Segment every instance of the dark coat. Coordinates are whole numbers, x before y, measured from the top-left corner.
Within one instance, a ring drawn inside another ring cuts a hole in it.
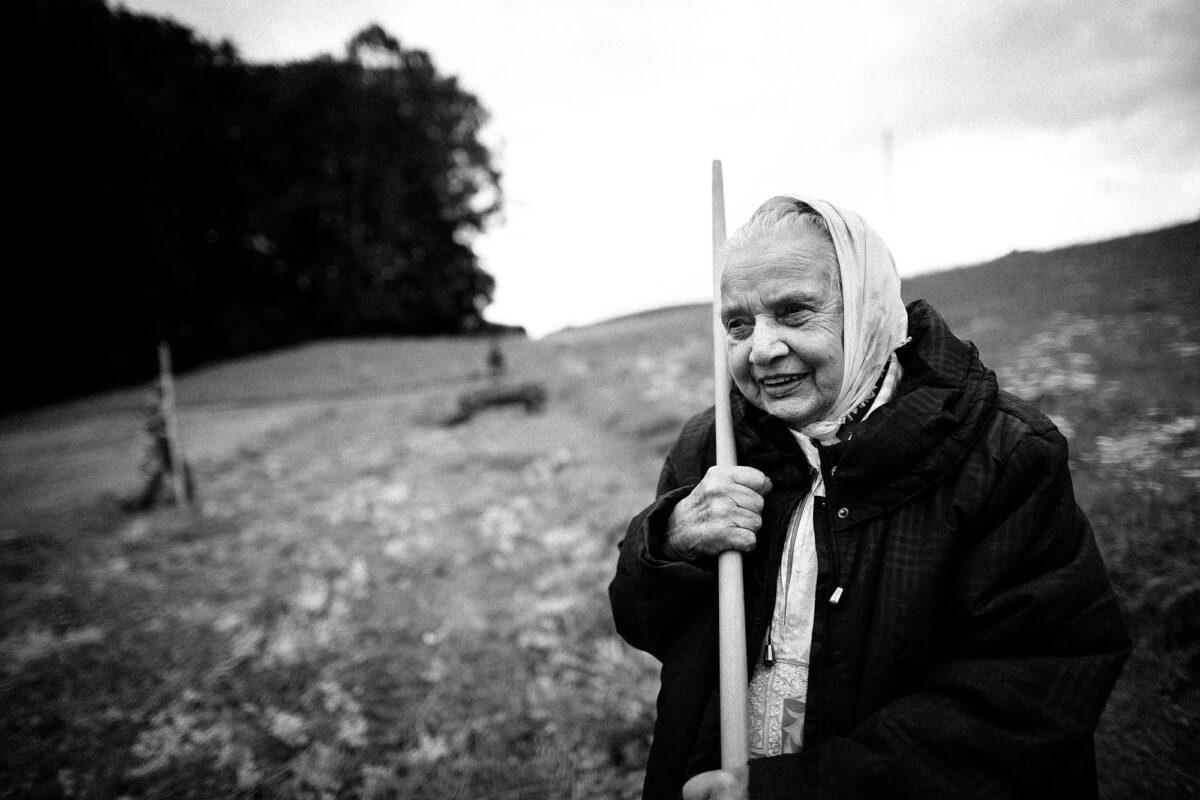
[[[1089,524],[1074,501],[1065,440],[1048,419],[1018,398],[998,390],[994,374],[980,363],[974,346],[956,339],[932,307],[919,300],[909,306],[909,344],[897,353],[905,373],[893,399],[856,426],[848,440],[819,450],[827,497],[814,514],[819,571],[802,753],[751,760],[750,798],[974,798],[1095,797],[1093,730],[1130,649],[1127,631]],[[716,461],[712,409],[687,422],[661,473],[657,500],[631,522],[609,592],[618,631],[626,640],[663,661],[657,717],[644,790],[645,798],[676,798],[688,776],[719,767],[715,561],[664,561],[661,548],[669,513]],[[743,559],[750,672],[758,660],[772,612],[788,518],[810,488],[805,458],[784,425],[746,403],[735,390],[734,417],[739,463],[759,468],[772,479],[756,548]],[[836,586],[845,588],[838,605],[827,601]]]

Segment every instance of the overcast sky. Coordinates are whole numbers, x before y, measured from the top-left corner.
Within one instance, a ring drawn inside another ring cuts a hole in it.
[[[889,241],[902,275],[987,260],[1014,249],[1037,249],[1142,230],[1200,217],[1200,3],[1195,0],[1092,0],[1088,2],[919,0],[855,2],[651,0],[128,0],[130,9],[170,16],[210,38],[230,38],[248,61],[285,61],[343,52],[345,42],[367,23],[378,22],[408,46],[426,49],[442,72],[453,74],[492,112],[486,139],[497,149],[507,201],[504,215],[474,246],[498,282],[491,320],[522,324],[535,334],[667,304],[707,300],[711,288],[710,162],[724,161],[729,229],[743,222],[759,202],[781,192],[821,197],[860,211]]]

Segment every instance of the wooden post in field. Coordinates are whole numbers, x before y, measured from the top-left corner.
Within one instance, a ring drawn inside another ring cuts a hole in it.
[[[746,641],[741,553],[728,550],[718,556],[719,606],[719,676],[721,732],[721,766],[726,769],[748,764],[748,729]],[[719,258],[726,239],[722,164],[714,159],[712,166],[713,311],[712,311],[715,400],[716,462],[718,466],[734,466],[737,462],[730,403],[730,374],[728,369],[724,327],[720,316],[721,294],[721,269]]]
[[[168,446],[173,495],[177,505],[186,505],[188,501],[185,467],[175,403],[175,390],[172,373],[170,349],[167,341],[159,341],[158,352],[160,372],[161,410]]]

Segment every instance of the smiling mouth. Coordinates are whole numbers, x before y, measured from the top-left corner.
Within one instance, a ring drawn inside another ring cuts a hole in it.
[[[799,374],[774,375],[757,379],[758,383],[765,393],[769,395],[778,395],[785,394],[800,384],[808,376],[808,372]]]

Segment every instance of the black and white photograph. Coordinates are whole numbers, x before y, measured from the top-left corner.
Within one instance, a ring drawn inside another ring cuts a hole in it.
[[[948,0],[11,0],[4,4],[2,182],[5,194],[0,403],[0,800],[971,800],[1200,798],[1200,3],[1189,0],[955,2]]]

